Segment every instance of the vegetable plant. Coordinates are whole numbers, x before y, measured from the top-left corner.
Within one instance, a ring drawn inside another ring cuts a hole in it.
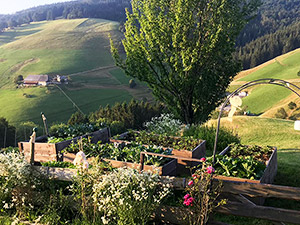
[[[57,161],[59,162],[55,161],[51,161],[47,162],[43,162],[41,164],[43,165],[41,166],[50,167],[67,168],[70,168],[75,169],[76,167],[76,166],[72,164],[74,163],[68,162],[63,162]]]
[[[273,151],[274,151],[274,147],[268,146],[249,145],[235,144],[231,144],[230,147],[230,152],[228,153],[231,157],[235,158],[236,157],[245,157],[252,156],[253,158],[262,162],[266,162],[270,157]]]
[[[140,144],[135,142],[129,143],[108,143],[102,144],[100,141],[96,144],[90,143],[90,139],[82,138],[81,143],[76,143],[72,142],[64,151],[72,153],[76,153],[80,151],[80,145],[82,145],[83,152],[89,157],[94,157],[98,156],[102,158],[110,159],[115,160],[129,162],[139,163],[140,159],[140,152],[151,152],[166,155],[171,155],[173,150],[160,148],[152,146],[144,146]],[[145,160],[145,165],[151,165],[160,166],[164,164],[170,160],[169,158],[154,156],[150,156],[146,155]]]
[[[100,129],[101,129],[101,127],[97,125],[93,124],[77,124],[71,125],[61,124],[57,124],[59,125],[55,125],[50,128],[50,133],[51,137],[49,138],[48,139],[48,143],[57,143],[62,141],[69,140],[73,138],[81,136],[86,134],[91,133]]]
[[[122,138],[121,139],[119,135],[114,138],[130,141],[134,141],[145,145],[151,145],[168,147],[174,149],[187,150],[191,150],[191,151],[197,147],[202,141],[202,140],[195,139],[192,137],[174,137],[166,136],[161,134],[149,133],[145,131],[136,132],[131,130],[132,131],[129,131],[126,137]]]

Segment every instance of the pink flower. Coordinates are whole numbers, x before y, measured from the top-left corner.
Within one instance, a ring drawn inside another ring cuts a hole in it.
[[[188,182],[188,186],[190,186],[194,184],[193,180],[191,180]]]
[[[198,175],[194,174],[192,174],[193,179],[199,178],[198,177]]]
[[[201,162],[205,162],[206,160],[205,156],[204,158],[203,156],[200,160]]]
[[[189,193],[188,195],[187,193],[184,197],[185,201],[186,200],[191,197],[190,196]]]
[[[192,207],[194,199],[195,198],[189,197],[191,198],[186,199],[183,204],[187,206],[191,205]]]
[[[211,174],[216,171],[215,170],[212,166],[211,166],[209,166],[206,168],[206,172],[210,174]]]

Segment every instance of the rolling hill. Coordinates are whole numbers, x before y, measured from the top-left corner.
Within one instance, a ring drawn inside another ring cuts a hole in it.
[[[22,122],[30,120],[36,123],[41,123],[40,112],[44,112],[47,116],[50,123],[57,121],[66,121],[75,110],[73,105],[58,88],[54,86],[46,87],[18,88],[14,81],[15,77],[21,74],[25,77],[30,74],[67,75],[71,82],[67,85],[61,85],[62,89],[76,104],[85,114],[96,110],[101,105],[112,104],[118,101],[127,101],[134,97],[135,99],[151,98],[151,92],[140,82],[136,88],[130,89],[128,84],[129,78],[125,76],[123,72],[114,66],[114,62],[110,54],[109,35],[116,40],[120,38],[122,34],[118,31],[119,23],[101,19],[74,19],[36,22],[7,30],[0,35],[0,115],[8,119],[12,124],[17,125]]]
[[[275,58],[263,64],[248,70],[243,71],[236,76],[234,80],[231,84],[230,91],[232,91],[246,82],[251,81],[258,79],[265,78],[271,78],[282,79],[290,82],[299,86],[300,84],[300,78],[297,74],[300,69],[300,48]],[[295,96],[292,92],[285,88],[279,87],[272,85],[262,85],[260,86],[256,86],[248,89],[250,95],[243,99],[243,106],[248,106],[247,110],[249,110],[253,113],[258,114],[262,114],[262,116],[266,116],[273,117],[279,107],[282,107],[282,105],[287,105],[291,101],[295,101]]]

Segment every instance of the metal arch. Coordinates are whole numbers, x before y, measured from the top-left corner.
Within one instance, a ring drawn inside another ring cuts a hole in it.
[[[300,88],[297,86],[289,82],[279,79],[266,78],[264,79],[259,79],[252,81],[249,82],[236,89],[236,90],[229,95],[227,97],[225,101],[222,105],[218,118],[216,133],[214,146],[213,153],[213,161],[212,165],[214,166],[215,162],[215,158],[217,145],[219,132],[220,125],[221,119],[222,114],[225,107],[228,103],[230,98],[238,93],[242,90],[252,86],[263,84],[271,84],[287,88],[288,89],[294,93],[300,98]]]

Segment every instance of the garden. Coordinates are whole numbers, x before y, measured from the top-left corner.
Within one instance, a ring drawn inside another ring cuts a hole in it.
[[[232,204],[237,204],[236,196],[241,196],[254,204],[263,204],[266,196],[249,194],[253,186],[248,187],[247,192],[242,195],[236,193],[235,182],[245,191],[244,185],[271,184],[274,180],[277,170],[277,148],[272,146],[242,145],[238,136],[233,131],[222,128],[219,137],[220,144],[227,147],[219,149],[215,159],[212,155],[212,148],[206,146],[212,146],[216,128],[205,126],[185,126],[168,113],[144,123],[144,130],[132,130],[110,137],[109,128],[93,124],[62,125],[51,127],[50,132],[50,137],[36,137],[42,142],[24,142],[19,145],[20,149],[12,148],[2,149],[0,155],[1,209],[1,215],[5,224],[21,224],[26,222],[44,224],[204,224],[215,224],[214,218],[220,218],[216,212],[224,213],[224,209],[232,207]],[[61,143],[69,141],[61,150],[57,148],[49,156],[49,144]],[[82,157],[80,163],[75,163],[78,154]],[[40,143],[48,146],[39,148]],[[31,155],[33,151],[33,160]]]

